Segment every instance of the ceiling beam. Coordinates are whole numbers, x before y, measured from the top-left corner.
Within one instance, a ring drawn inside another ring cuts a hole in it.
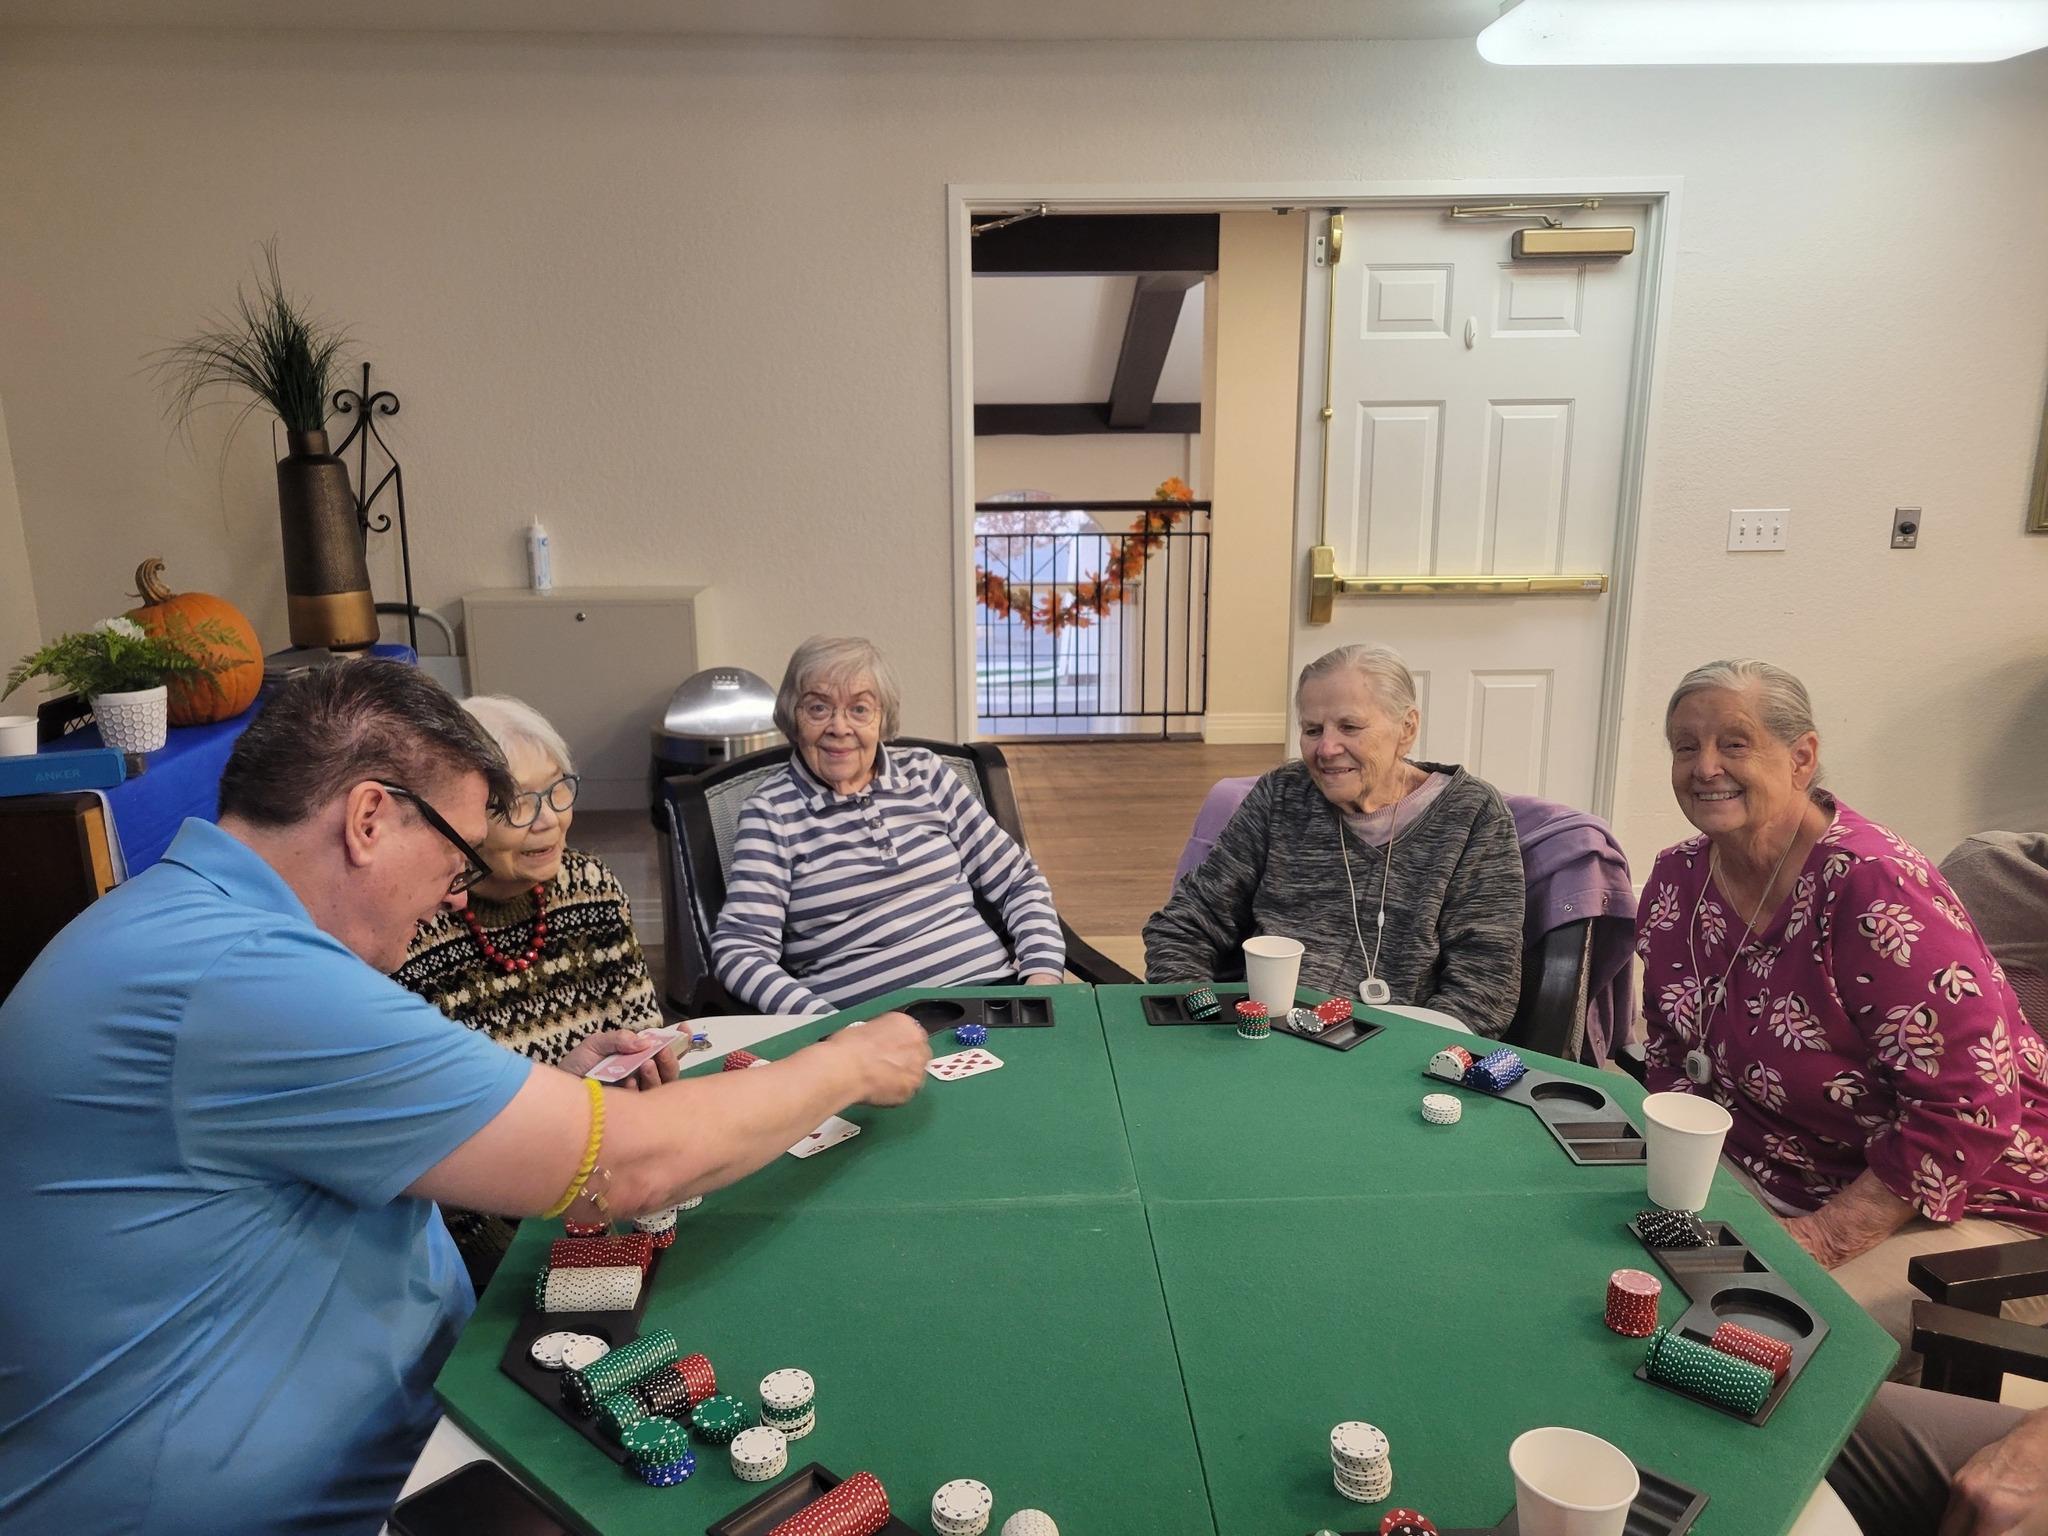
[[[1108,402],[1109,425],[1118,429],[1142,428],[1150,415],[1164,365],[1189,289],[1202,279],[1187,274],[1173,273],[1140,276],[1135,289]]]
[[[972,271],[978,275],[1139,275],[1157,273],[1192,273],[1197,279],[1217,270],[1220,239],[1219,214],[1054,215],[1030,219],[972,237]]]
[[[1113,428],[1106,405],[1082,402],[1031,404],[977,404],[974,409],[975,436],[1018,435],[1067,435],[1130,432],[1193,434],[1201,432],[1201,407],[1199,402],[1154,403],[1143,426],[1132,428]]]

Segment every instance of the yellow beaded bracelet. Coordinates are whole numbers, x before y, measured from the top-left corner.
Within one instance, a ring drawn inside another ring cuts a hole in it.
[[[605,1104],[602,1086],[596,1079],[586,1078],[585,1082],[591,1106],[591,1116],[589,1136],[582,1160],[572,1182],[558,1203],[542,1213],[545,1220],[560,1216],[578,1198],[597,1163],[602,1143],[605,1115]]]

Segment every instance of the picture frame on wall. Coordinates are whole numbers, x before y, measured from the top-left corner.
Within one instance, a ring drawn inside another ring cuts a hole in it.
[[[2029,533],[2048,533],[2048,403],[2044,403],[2043,420],[2040,440],[2037,451],[2026,525]]]

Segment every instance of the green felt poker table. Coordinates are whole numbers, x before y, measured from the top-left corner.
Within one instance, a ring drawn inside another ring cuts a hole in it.
[[[1441,1527],[1491,1528],[1514,1504],[1506,1447],[1524,1428],[1569,1424],[1611,1440],[1642,1465],[1708,1495],[1699,1536],[1770,1536],[1788,1529],[1894,1360],[1895,1346],[1737,1183],[1719,1175],[1705,1216],[1730,1223],[1831,1329],[1763,1426],[1634,1379],[1644,1346],[1604,1328],[1605,1278],[1617,1267],[1657,1268],[1625,1224],[1647,1202],[1642,1166],[1578,1166],[1528,1108],[1425,1079],[1431,1054],[1470,1036],[1360,1008],[1382,1031],[1345,1052],[1279,1034],[1254,1044],[1225,1025],[1149,1025],[1142,999],[1186,989],[1069,987],[906,991],[772,1039],[755,1050],[778,1058],[850,1021],[920,999],[1049,998],[1054,1025],[990,1031],[1003,1070],[928,1087],[907,1107],[848,1112],[863,1134],[808,1159],[785,1157],[685,1214],[652,1284],[641,1329],[665,1325],[751,1407],[769,1370],[800,1366],[817,1379],[817,1428],[790,1447],[790,1465],[875,1473],[905,1526],[929,1533],[931,1492],[951,1478],[976,1478],[994,1490],[993,1532],[1017,1508],[1046,1509],[1064,1532],[1301,1536],[1318,1529],[1375,1531],[1386,1508],[1419,1507]],[[699,1446],[697,1474],[678,1488],[646,1489],[499,1368],[559,1223],[528,1221],[436,1384],[450,1415],[575,1528],[608,1536],[701,1532],[762,1491],[735,1478],[721,1449]],[[1351,1504],[1331,1484],[1328,1431],[1347,1418],[1376,1423],[1391,1439],[1393,1495],[1380,1505]],[[1641,1089],[1625,1078],[1529,1054],[1530,1065],[1603,1087],[1640,1124]],[[1465,1101],[1457,1126],[1424,1123],[1420,1095],[1442,1089]],[[1660,1319],[1675,1322],[1687,1301],[1667,1275]]]

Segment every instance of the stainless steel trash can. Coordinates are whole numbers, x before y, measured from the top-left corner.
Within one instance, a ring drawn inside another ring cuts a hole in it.
[[[651,791],[658,812],[660,779],[674,775],[696,773],[783,741],[773,721],[775,689],[761,677],[741,668],[719,667],[701,671],[684,681],[670,697],[662,719],[652,730]]]

